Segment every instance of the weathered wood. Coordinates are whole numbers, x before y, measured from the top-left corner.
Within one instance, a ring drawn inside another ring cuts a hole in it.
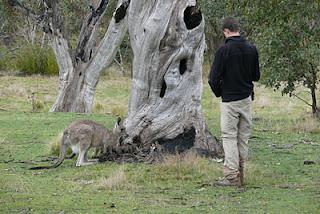
[[[76,62],[81,61],[84,63],[88,62],[92,57],[95,52],[97,40],[97,36],[99,25],[100,27],[101,20],[106,10],[108,4],[108,0],[102,0],[100,1],[93,1],[91,7],[91,11],[87,16],[83,23],[79,36],[78,43],[75,56]]]
[[[108,1],[104,0],[100,0],[99,3],[95,2],[96,6],[92,6],[92,11],[87,17],[83,24],[78,43],[75,56],[73,60],[73,72],[68,73],[67,84],[64,84],[60,91],[55,103],[50,111],[59,111],[74,112],[91,113],[94,98],[95,90],[99,80],[100,75],[103,69],[110,65],[122,41],[127,29],[126,10],[129,4],[127,0],[120,0],[118,6],[110,23],[107,31],[99,46],[97,40],[97,34],[101,19],[105,11]],[[125,5],[124,10],[120,10],[124,15],[119,21],[117,17],[119,9]]]
[[[192,142],[192,148],[199,151],[205,151],[209,153],[222,153],[222,147],[208,130],[201,110],[202,78],[202,70],[203,54],[205,46],[204,21],[201,12],[197,9],[195,0],[132,0],[129,11],[129,33],[134,55],[133,65],[133,75],[128,117],[125,121],[126,132],[128,135],[124,143],[128,145],[138,143],[144,145],[160,144],[168,139],[174,139],[194,129],[194,142]]]
[[[100,45],[97,39],[98,32],[101,20],[106,10],[108,4],[108,0],[92,0],[92,4],[90,7],[90,11],[87,15],[83,23],[79,37],[76,49],[72,51],[65,31],[63,18],[59,13],[58,5],[60,1],[54,0],[44,0],[43,3],[45,9],[41,15],[37,14],[24,4],[17,0],[10,0],[11,5],[19,8],[35,20],[35,22],[39,23],[47,34],[56,57],[59,68],[59,91],[55,102],[49,111],[54,112],[60,111],[69,112],[91,113],[95,91],[100,75],[102,70],[111,64],[127,30],[127,10],[131,0],[119,0],[118,5],[107,31]]]
[[[105,68],[111,64],[124,37],[127,31],[127,25],[128,27],[127,19],[126,15],[120,20],[113,18],[110,23],[107,31],[98,48],[94,56],[90,62],[87,66],[85,76],[86,81],[85,81],[81,92],[78,96],[76,102],[76,106],[85,106],[86,112],[91,112],[92,110],[93,101],[95,90],[99,80],[100,75],[104,68]],[[128,5],[128,1],[123,1],[119,6],[113,16],[116,17],[120,10],[118,10],[121,6],[124,11],[121,10],[122,13],[126,14],[126,12]],[[123,5],[127,5],[127,6],[123,7]]]

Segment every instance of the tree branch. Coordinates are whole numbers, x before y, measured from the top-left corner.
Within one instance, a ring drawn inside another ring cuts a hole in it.
[[[86,69],[86,83],[84,87],[84,96],[89,97],[94,91],[98,82],[101,73],[103,69],[107,67],[111,64],[124,37],[127,31],[128,26],[127,19],[127,8],[123,8],[125,9],[125,17],[117,23],[115,22],[115,18],[113,17],[109,25],[108,29],[95,53],[89,63]],[[86,99],[87,105],[90,113],[92,107],[93,99]],[[130,0],[119,0],[118,5],[118,9],[122,5],[127,3]],[[117,9],[114,15],[117,14]]]
[[[78,44],[76,49],[75,58],[76,62],[80,60],[83,62],[86,62],[91,59],[91,58],[95,53],[95,45],[97,37],[97,31],[104,13],[105,13],[109,0],[100,0],[99,6],[96,8],[92,5],[90,6],[91,10],[91,12],[87,15],[86,19],[83,23],[80,34]]]
[[[291,93],[289,94],[295,97],[303,102],[309,106],[313,107],[312,106],[308,101],[307,101],[297,95],[293,93]]]

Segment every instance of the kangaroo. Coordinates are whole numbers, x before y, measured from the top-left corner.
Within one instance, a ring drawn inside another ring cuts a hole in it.
[[[71,158],[78,154],[76,165],[77,167],[83,166],[90,165],[98,163],[98,159],[87,160],[87,153],[90,148],[95,148],[95,156],[97,156],[99,152],[105,152],[108,144],[109,143],[117,141],[121,132],[120,127],[121,118],[119,117],[112,132],[106,128],[102,125],[90,120],[84,120],[71,123],[64,131],[60,146],[60,154],[58,159],[53,165],[49,166],[43,166],[33,167],[29,170],[34,170],[55,168],[62,164],[62,163],[66,157],[68,147],[71,147],[73,153],[70,158]]]

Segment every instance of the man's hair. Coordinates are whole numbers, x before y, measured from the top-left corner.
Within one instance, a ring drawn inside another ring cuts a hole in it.
[[[227,17],[223,20],[222,25],[222,30],[227,29],[228,29],[232,32],[235,32],[240,31],[240,24],[238,20],[236,18],[232,17]]]

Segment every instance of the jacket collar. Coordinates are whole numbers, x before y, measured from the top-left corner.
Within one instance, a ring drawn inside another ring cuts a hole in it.
[[[241,36],[231,36],[233,37],[228,37],[225,41],[225,43],[228,43],[230,41],[240,41],[241,42],[246,40]]]

